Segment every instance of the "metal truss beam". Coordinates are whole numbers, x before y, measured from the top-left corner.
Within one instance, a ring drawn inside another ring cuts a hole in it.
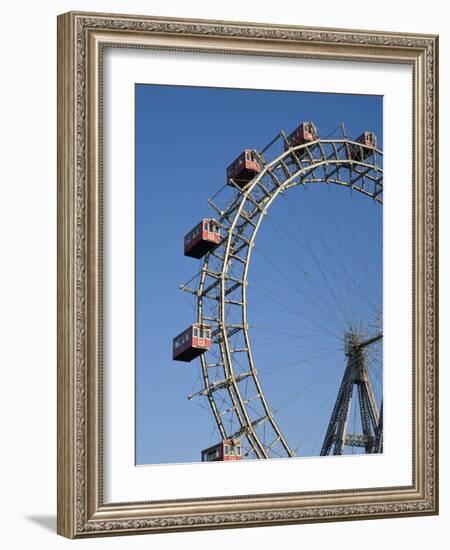
[[[209,319],[216,325],[213,354],[221,361],[208,359],[210,351],[201,357],[204,389],[197,393],[207,396],[222,437],[240,437],[248,439],[249,449],[259,458],[268,458],[277,443],[285,456],[295,456],[277,424],[263,393],[254,363],[248,330],[246,293],[247,277],[253,244],[265,214],[278,195],[288,189],[314,181],[352,188],[382,204],[382,151],[373,148],[370,156],[361,162],[350,158],[351,146],[358,143],[345,138],[320,140],[307,144],[290,148],[268,163],[263,156],[268,146],[258,154],[262,167],[261,173],[244,188],[234,185],[235,194],[227,206],[222,208],[210,199],[209,203],[219,217],[218,222],[226,233],[220,246],[213,252],[206,255],[197,291],[192,293],[198,297],[197,313],[198,322]],[[341,452],[345,445],[365,444],[365,448],[382,449],[382,411],[378,413],[368,377],[359,381],[362,388],[360,396],[362,421],[366,428],[364,434],[347,434],[346,430],[354,383],[344,375],[322,450],[328,454],[332,448]],[[250,399],[243,395],[239,383],[244,377],[255,391],[254,406],[265,413],[256,420],[248,407]],[[217,392],[220,388],[228,393],[230,406],[220,412]],[[228,432],[226,418],[232,414],[242,427],[232,434]],[[255,428],[264,422],[271,439],[267,441],[258,435]],[[228,321],[229,307],[234,305],[233,318],[241,309],[241,322],[237,324]],[[245,369],[245,374],[235,374],[235,356],[238,352],[240,370]],[[218,381],[216,371],[222,372],[222,379]],[[274,141],[285,138],[281,132]],[[378,430],[375,438],[374,422]],[[362,347],[359,355],[365,354]],[[238,272],[239,277],[230,274]]]

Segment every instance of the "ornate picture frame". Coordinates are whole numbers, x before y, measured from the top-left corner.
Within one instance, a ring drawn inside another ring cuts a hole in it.
[[[438,263],[438,40],[438,36],[201,20],[70,12],[58,17],[58,527],[58,533],[69,538],[112,535],[365,519],[438,514],[438,508]],[[103,55],[106,48],[122,48],[240,55],[409,65],[412,69],[413,89],[412,122],[413,129],[412,174],[413,325],[412,330],[413,399],[412,438],[412,485],[356,489],[292,492],[161,500],[152,498],[151,490],[146,501],[104,502],[103,449],[103,201],[102,111]]]

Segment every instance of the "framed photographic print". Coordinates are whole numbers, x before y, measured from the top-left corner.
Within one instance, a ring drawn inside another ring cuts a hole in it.
[[[58,18],[58,236],[58,533],[75,537],[436,514],[438,509],[437,456],[437,36],[70,12]]]

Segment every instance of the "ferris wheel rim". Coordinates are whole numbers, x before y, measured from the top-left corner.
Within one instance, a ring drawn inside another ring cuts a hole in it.
[[[261,173],[244,188],[235,185],[237,193],[218,220],[222,225],[229,211],[233,214],[232,221],[228,227],[221,270],[219,275],[220,297],[219,305],[220,317],[217,321],[219,327],[220,341],[219,347],[223,371],[223,380],[230,382],[226,388],[241,428],[233,436],[246,437],[253,451],[258,458],[268,458],[270,447],[261,442],[256,431],[255,421],[252,421],[239,387],[240,380],[236,379],[232,358],[229,347],[226,318],[225,282],[231,258],[231,241],[239,219],[244,217],[242,213],[248,200],[256,208],[252,193],[259,186],[264,177],[279,163],[297,154],[303,149],[307,150],[316,147],[323,153],[323,146],[332,144],[335,152],[338,145],[342,145],[348,150],[350,145],[361,145],[349,139],[331,140],[319,140],[310,143],[288,148],[280,155],[265,165]],[[381,149],[371,148],[375,163],[352,160],[351,165],[367,171],[374,171],[381,176],[378,189],[374,184],[374,192],[370,193],[367,189],[339,178],[339,168],[337,172],[337,179],[319,178],[315,182],[304,181],[304,176],[312,172],[320,166],[342,166],[347,167],[350,162],[348,158],[321,158],[319,162],[315,162],[298,169],[272,190],[267,190],[268,196],[253,228],[250,239],[247,244],[242,281],[242,332],[246,344],[249,373],[258,391],[258,396],[266,415],[261,422],[268,421],[287,455],[291,457],[297,456],[290,446],[276,420],[269,403],[266,398],[254,364],[251,341],[247,319],[247,301],[246,290],[252,250],[258,232],[267,211],[280,194],[294,187],[315,183],[331,184],[353,189],[373,199],[382,205],[382,194],[383,188],[382,179],[383,169],[376,164],[377,155],[382,156]],[[227,432],[214,396],[214,384],[209,380],[208,366],[205,356],[201,356],[201,365],[206,395],[222,438],[231,437]],[[203,324],[203,302],[205,298],[203,294],[211,253],[207,253],[204,260],[197,292],[197,308],[198,322]]]

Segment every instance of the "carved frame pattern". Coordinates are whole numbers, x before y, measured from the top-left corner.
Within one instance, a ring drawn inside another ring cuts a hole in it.
[[[96,535],[233,527],[433,514],[438,512],[437,448],[437,249],[437,36],[279,26],[263,24],[189,20],[71,12],[58,17],[58,385],[58,533],[71,538]],[[162,502],[102,504],[101,366],[102,280],[101,259],[101,127],[99,90],[101,85],[101,50],[105,45],[116,47],[134,47],[188,51],[355,60],[412,64],[414,74],[414,218],[413,223],[415,290],[414,300],[415,428],[414,483],[412,487],[277,495],[264,495]]]

